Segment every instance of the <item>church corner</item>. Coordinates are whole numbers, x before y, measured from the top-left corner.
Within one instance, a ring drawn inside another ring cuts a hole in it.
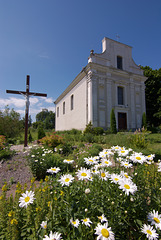
[[[91,121],[94,127],[101,127],[105,129],[110,128],[110,114],[112,109],[114,109],[116,120],[116,125],[118,130],[127,130],[141,128],[143,112],[146,112],[145,105],[145,85],[144,83],[147,78],[143,74],[143,70],[137,65],[135,63],[132,57],[132,47],[114,40],[105,37],[102,41],[102,53],[94,53],[94,50],[91,50],[90,55],[88,59],[88,63],[65,90],[55,101],[56,113],[56,131],[76,129],[84,130],[87,124]]]

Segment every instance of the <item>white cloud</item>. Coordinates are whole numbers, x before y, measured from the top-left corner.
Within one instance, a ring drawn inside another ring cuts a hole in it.
[[[12,97],[8,98],[10,99],[2,99],[1,97],[0,102],[0,106],[3,106],[1,107],[8,105],[14,105],[16,107],[24,107],[25,105],[25,99],[18,98]]]
[[[45,98],[45,102],[49,103],[53,103],[54,101],[52,97],[50,98]]]

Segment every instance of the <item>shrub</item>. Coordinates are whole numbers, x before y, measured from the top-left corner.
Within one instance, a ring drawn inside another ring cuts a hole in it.
[[[41,139],[46,136],[45,132],[43,128],[44,127],[39,127],[38,130],[38,139]]]
[[[6,139],[4,135],[0,135],[0,150],[4,149],[6,145]]]
[[[101,127],[94,127],[93,129],[93,133],[96,135],[102,135],[104,133],[104,129]]]
[[[148,143],[146,140],[145,135],[146,134],[136,131],[134,134],[129,137],[129,140],[132,148],[140,148],[142,149],[147,147]]]
[[[91,133],[92,135],[93,131],[93,126],[91,122],[91,120],[86,126],[86,127],[83,132],[83,134]]]
[[[44,137],[41,139],[40,140],[40,141],[42,144],[47,146],[53,148],[53,149],[59,145],[64,143],[63,138],[55,133],[54,133],[49,136]]]
[[[115,116],[114,109],[111,110],[110,119],[110,123],[111,133],[117,134],[115,133],[117,133],[116,124],[116,120]]]

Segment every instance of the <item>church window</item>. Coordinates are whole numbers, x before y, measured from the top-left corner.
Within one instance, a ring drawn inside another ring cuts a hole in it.
[[[74,108],[74,95],[71,95],[71,110],[75,109]]]
[[[65,102],[63,102],[63,114],[65,114]]]
[[[57,117],[59,117],[59,107],[57,107]]]
[[[117,88],[118,92],[118,105],[123,105],[124,104],[123,101],[123,87],[119,87]]]
[[[117,56],[117,68],[119,69],[123,69],[122,66],[122,57],[121,56]]]

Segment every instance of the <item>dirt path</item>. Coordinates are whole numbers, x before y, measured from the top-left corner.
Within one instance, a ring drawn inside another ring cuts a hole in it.
[[[0,192],[1,194],[1,189],[5,182],[9,185],[9,189],[7,192],[7,196],[8,196],[11,194],[15,195],[14,194],[16,187],[17,183],[20,182],[23,186],[26,182],[28,186],[29,184],[30,186],[30,181],[32,177],[33,177],[27,164],[27,160],[26,157],[28,153],[29,149],[29,147],[25,147],[25,149],[23,145],[15,145],[11,147],[11,150],[15,150],[16,152],[16,154],[10,159],[5,161],[1,161],[0,166]]]

